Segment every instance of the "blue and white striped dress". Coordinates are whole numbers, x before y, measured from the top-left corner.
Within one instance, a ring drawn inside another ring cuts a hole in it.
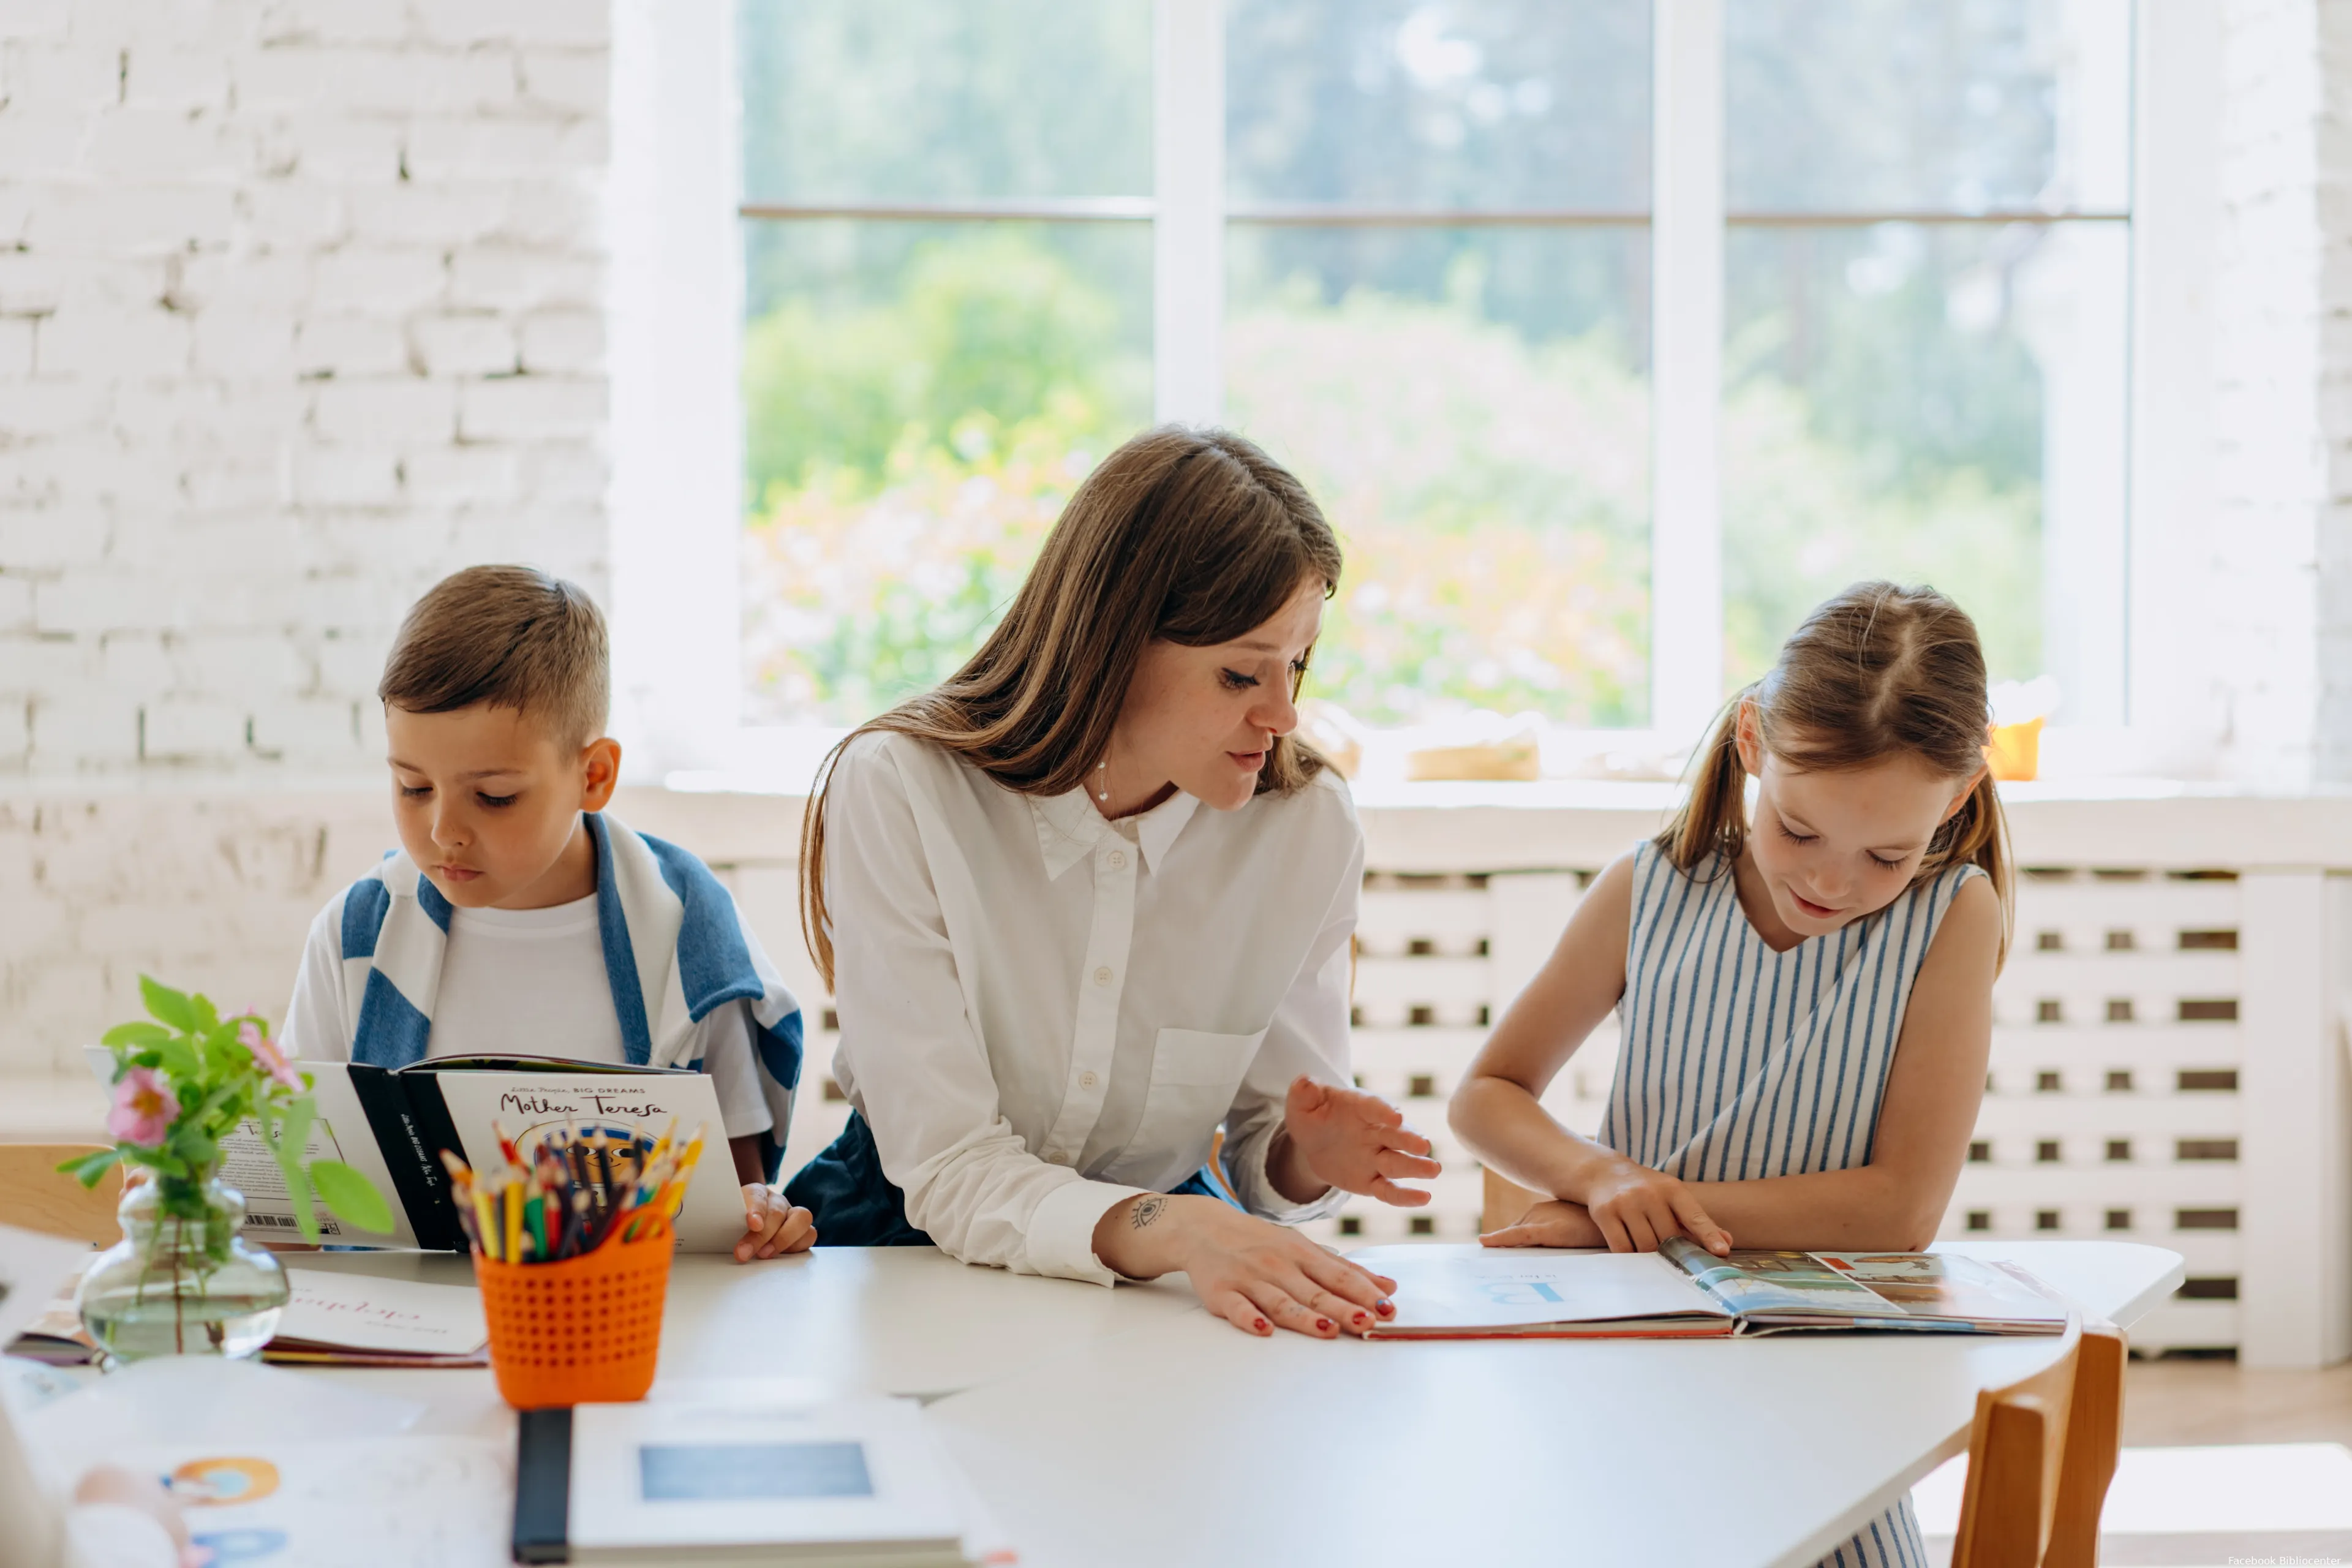
[[[1643,1164],[1690,1182],[1761,1179],[1851,1168],[1869,1162],[1881,1100],[1912,987],[1941,920],[1977,866],[1953,867],[1914,885],[1881,911],[1780,952],[1767,945],[1741,909],[1730,867],[1719,860],[1685,875],[1648,841],[1636,850],[1618,1065],[1600,1141]],[[1924,1545],[1908,1497],[1823,1560],[1823,1568],[1927,1568]]]

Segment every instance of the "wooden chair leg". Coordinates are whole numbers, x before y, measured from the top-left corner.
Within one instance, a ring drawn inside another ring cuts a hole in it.
[[[2041,1558],[2044,1461],[2050,1412],[2032,1395],[2019,1395],[1998,1401],[1985,1414],[1983,1448],[1970,1455],[1970,1472],[1961,1531],[1955,1542],[1951,1568],[2037,1568]]]
[[[2117,1465],[2126,1342],[2120,1331],[2103,1323],[2085,1325],[2082,1337],[2051,1540],[2043,1559],[2044,1568],[2095,1568],[2100,1520],[2104,1500]]]
[[[2040,1371],[2005,1387],[1979,1392],[1970,1434],[1969,1469],[1950,1568],[2041,1568],[2053,1536],[2074,1422],[2075,1378],[2084,1336],[2079,1321],[2070,1324],[2059,1358]]]

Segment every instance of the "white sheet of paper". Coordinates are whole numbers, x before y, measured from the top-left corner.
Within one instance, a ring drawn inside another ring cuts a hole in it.
[[[509,1563],[512,1439],[436,1436],[331,1439],[280,1446],[141,1446],[112,1456],[129,1468],[154,1474],[181,1502],[195,1544],[212,1549],[218,1563],[333,1568],[499,1568]]]
[[[87,1265],[94,1255],[89,1244],[0,1225],[0,1347],[7,1344],[47,1308],[66,1281]]]
[[[479,1291],[471,1286],[437,1284],[300,1268],[287,1269],[292,1297],[277,1328],[278,1336],[356,1350],[409,1352],[467,1354],[484,1346],[488,1338]]]
[[[1580,1252],[1503,1247],[1467,1255],[1455,1250],[1397,1246],[1366,1249],[1350,1255],[1355,1261],[1397,1280],[1395,1327],[1412,1329],[1504,1329],[1549,1323],[1588,1322],[1673,1314],[1729,1317],[1679,1269],[1654,1253]]]

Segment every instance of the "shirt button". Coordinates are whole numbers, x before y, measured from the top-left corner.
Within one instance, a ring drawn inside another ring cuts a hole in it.
[[[1110,968],[1106,966],[1097,968],[1094,973],[1094,979],[1098,985],[1108,985],[1113,978],[1113,973]]]
[[[1092,1089],[1097,1085],[1097,1074],[1090,1070],[1083,1072],[1080,1076],[1079,1082],[1082,1088]]]
[[[1069,1162],[1069,1157],[1066,1153],[1059,1152],[1051,1152],[1046,1156],[1047,1161],[1057,1165],[1067,1165]]]
[[[1126,862],[1126,857],[1122,850],[1113,849],[1108,857],[1108,863],[1113,868],[1122,868]]]

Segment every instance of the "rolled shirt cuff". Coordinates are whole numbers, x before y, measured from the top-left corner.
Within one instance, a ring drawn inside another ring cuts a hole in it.
[[[1285,1226],[1297,1226],[1334,1215],[1354,1195],[1333,1185],[1321,1196],[1304,1204],[1291,1205],[1273,1184],[1265,1167],[1274,1131],[1270,1126],[1259,1136],[1231,1151],[1227,1173],[1238,1197],[1250,1213]]]
[[[1096,1257],[1092,1242],[1094,1228],[1108,1210],[1150,1190],[1109,1183],[1076,1178],[1053,1189],[1041,1199],[1033,1211],[1026,1237],[1029,1268],[1040,1275],[1081,1280],[1108,1286],[1123,1278]]]

